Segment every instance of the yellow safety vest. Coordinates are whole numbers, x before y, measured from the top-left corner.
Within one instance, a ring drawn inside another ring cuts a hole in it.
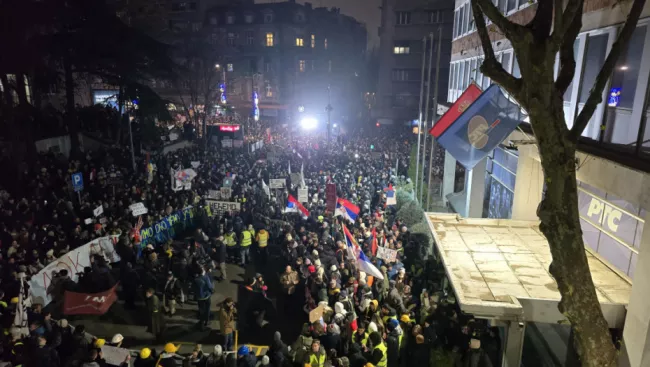
[[[318,354],[311,353],[309,359],[309,364],[305,364],[311,367],[323,367],[326,359],[326,355],[323,353],[316,353]]]
[[[234,234],[230,233],[232,234],[226,234],[224,237],[224,243],[227,245],[225,246],[231,247],[236,246],[236,242],[234,238]]]
[[[361,340],[361,345],[366,346],[367,344],[367,340],[369,336],[369,333],[367,332],[365,332]],[[353,341],[356,340],[357,331],[355,330],[352,335]]]
[[[268,241],[269,235],[264,229],[257,234],[257,241],[260,248],[266,247],[268,245]]]
[[[241,241],[241,246],[243,247],[247,247],[251,245],[252,241],[252,237],[250,232],[246,230],[244,231],[243,232],[243,237]]]
[[[384,324],[388,324],[387,323],[389,319],[393,319],[397,320],[397,317],[395,316],[383,316],[382,320]]]
[[[400,334],[398,340],[398,349],[402,348],[401,347],[402,339],[403,338],[403,334]]]
[[[377,347],[376,345],[373,351],[377,349],[379,349],[382,353],[382,357],[380,361],[376,364],[376,367],[387,367],[387,347],[382,343],[380,343]]]

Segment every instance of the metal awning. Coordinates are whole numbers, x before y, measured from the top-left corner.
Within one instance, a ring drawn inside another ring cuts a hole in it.
[[[558,323],[566,318],[556,309],[561,297],[555,281],[548,271],[552,258],[547,240],[539,230],[539,222],[510,220],[462,218],[456,214],[442,213],[425,213],[448,277],[462,311],[483,318],[522,320],[533,322]],[[596,256],[586,251],[592,275],[604,315],[611,328],[622,328],[632,286],[628,281]]]

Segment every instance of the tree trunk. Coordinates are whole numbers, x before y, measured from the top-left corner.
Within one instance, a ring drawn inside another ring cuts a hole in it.
[[[70,138],[70,157],[72,158],[78,156],[80,152],[79,128],[76,114],[74,92],[74,82],[71,62],[68,57],[65,57],[63,61],[64,70],[66,105],[66,114],[65,118],[67,123],[68,131]]]
[[[538,104],[528,110],[539,148],[546,186],[545,194],[538,210],[538,215],[541,221],[540,229],[549,242],[553,260],[549,271],[556,281],[562,298],[558,307],[571,323],[574,332],[575,344],[584,366],[616,366],[617,354],[612,342],[607,323],[603,315],[591,275],[584,245],[579,217],[576,172],[576,142],[569,139],[562,107],[562,95],[554,91],[546,91],[548,104]],[[548,89],[538,84],[538,90]]]

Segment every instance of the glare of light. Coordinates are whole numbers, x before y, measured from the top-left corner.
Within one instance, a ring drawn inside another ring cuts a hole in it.
[[[305,109],[304,106],[303,107],[302,105],[298,107],[298,111],[300,112],[304,112]]]
[[[337,126],[336,122],[335,124],[334,122],[333,127],[336,128]]]
[[[380,123],[378,121],[376,124],[377,127],[380,127]]]
[[[220,64],[215,64],[215,68],[219,69],[220,68]]]
[[[619,69],[625,71],[626,69],[627,71],[629,67],[625,65],[624,65],[619,68]]]
[[[315,118],[311,117],[306,117],[301,120],[301,125],[303,129],[310,130],[315,129],[318,123],[318,122]]]
[[[354,156],[357,160],[359,158],[359,154],[355,154]]]

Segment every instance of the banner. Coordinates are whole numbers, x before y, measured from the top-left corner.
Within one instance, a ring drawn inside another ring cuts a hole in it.
[[[121,348],[107,345],[101,346],[102,357],[107,365],[116,366],[121,366],[123,362],[125,362],[127,357],[130,353],[129,349]]]
[[[117,239],[120,236],[109,236],[96,239],[80,247],[69,252],[51,263],[32,277],[29,283],[33,303],[38,303],[47,306],[52,300],[48,290],[52,282],[54,274],[64,269],[68,271],[69,278],[77,283],[79,277],[78,274],[83,272],[85,267],[91,267],[90,257],[95,254],[104,256],[110,263],[119,261],[120,259],[114,249],[113,239]]]
[[[286,179],[282,178],[283,179],[270,179],[269,187],[272,189],[282,189],[285,187],[286,183]]]
[[[177,229],[182,230],[192,225],[194,216],[194,208],[190,206],[184,209],[178,211],[158,222],[154,225],[146,228],[141,229],[140,233],[141,241],[141,246],[143,247],[150,243],[153,244],[158,244],[163,243],[174,237]]]
[[[103,215],[103,207],[104,206],[100,205],[92,211],[95,217],[100,216],[102,213]]]
[[[304,203],[308,202],[308,188],[304,187],[305,188],[299,188],[298,191],[298,196],[297,198],[299,202]]]
[[[221,198],[224,199],[230,199],[232,195],[232,189],[229,187],[221,187],[220,190]]]
[[[207,197],[208,199],[219,200],[221,199],[221,191],[217,190],[208,190],[208,194]]]
[[[326,186],[326,198],[327,210],[331,212],[334,212],[336,208],[337,198],[336,189],[336,185],[332,183],[328,183]]]
[[[80,293],[68,291],[65,292],[63,311],[64,315],[104,315],[117,299],[116,291],[117,284],[110,289],[106,291],[98,293]]]
[[[476,164],[487,156],[496,146],[504,141],[520,122],[520,107],[508,99],[502,92],[498,85],[493,84],[450,125],[444,132],[434,135],[439,143],[460,163],[467,169],[472,169]]]
[[[224,201],[206,200],[206,203],[209,205],[212,215],[217,215],[221,216],[226,212],[239,212],[241,208],[239,202],[228,202]]]
[[[384,247],[378,247],[376,257],[380,258],[384,260],[389,263],[396,262],[397,258],[397,251],[395,250]]]

